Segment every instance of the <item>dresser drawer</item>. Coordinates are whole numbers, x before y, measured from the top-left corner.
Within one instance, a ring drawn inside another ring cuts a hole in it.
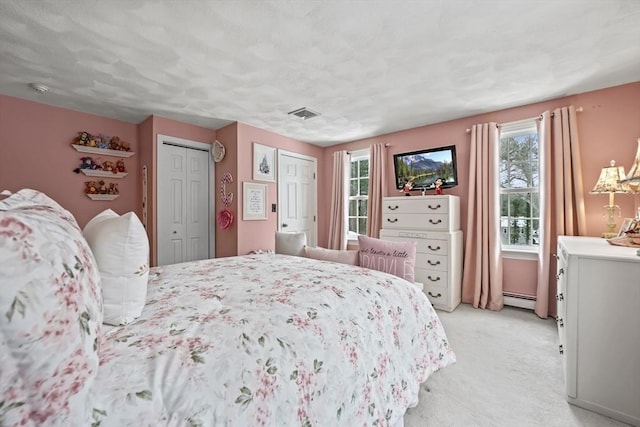
[[[383,228],[394,229],[404,229],[411,228],[435,231],[448,231],[450,226],[448,214],[432,214],[402,213],[383,213]]]
[[[449,294],[448,290],[446,286],[441,286],[430,284],[424,284],[424,292],[434,307],[439,308],[444,308],[449,306]]]
[[[426,255],[421,254],[421,255],[416,257],[416,264],[418,264],[422,267],[423,266],[427,269],[441,271],[448,271],[449,264],[447,256],[430,254]]]
[[[415,271],[415,280],[424,284],[425,288],[429,286],[442,286],[446,288],[449,286],[448,276],[448,272],[446,271],[435,270],[430,268],[426,268],[422,266],[416,266]]]
[[[414,197],[394,198],[386,198],[383,202],[383,206],[382,213],[389,213],[402,214],[407,213],[418,213],[422,215],[427,214],[447,214],[449,211],[450,198],[439,196],[418,196]]]

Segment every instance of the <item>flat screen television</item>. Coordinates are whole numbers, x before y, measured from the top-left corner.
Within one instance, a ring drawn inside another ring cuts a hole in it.
[[[442,181],[442,188],[449,188],[458,185],[457,176],[455,145],[426,149],[406,153],[394,154],[395,181],[397,190],[402,190],[406,183],[413,178],[413,190],[431,189],[435,188],[435,182],[439,177]]]

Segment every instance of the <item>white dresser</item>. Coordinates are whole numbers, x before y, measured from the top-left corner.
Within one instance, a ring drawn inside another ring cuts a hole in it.
[[[570,403],[636,426],[640,426],[640,256],[636,255],[637,249],[610,245],[603,238],[559,236],[558,242],[557,296],[558,308],[557,321],[566,388],[566,399]]]
[[[380,232],[380,239],[396,241],[416,241],[417,247],[415,273],[415,281],[423,284],[423,290],[435,308],[451,312],[461,303],[462,257],[462,233],[459,229],[459,208],[460,202],[458,196],[444,195],[431,196],[387,197],[383,199],[383,227]]]

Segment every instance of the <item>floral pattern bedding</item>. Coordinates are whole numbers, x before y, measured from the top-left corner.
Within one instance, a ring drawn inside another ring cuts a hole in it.
[[[397,424],[408,407],[416,404],[420,384],[433,372],[456,361],[436,314],[425,295],[410,283],[387,274],[349,265],[281,255],[260,254],[193,262],[154,268],[150,270],[147,303],[141,318],[128,325],[114,328],[102,335],[99,345],[100,366],[92,391],[94,425],[113,426],[384,426]]]

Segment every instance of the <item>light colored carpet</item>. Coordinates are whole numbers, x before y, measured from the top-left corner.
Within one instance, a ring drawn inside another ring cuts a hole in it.
[[[539,319],[532,311],[508,307],[499,312],[476,309],[463,303],[452,313],[437,311],[457,358],[457,363],[433,374],[421,388],[419,404],[405,414],[405,427],[488,426],[543,426],[547,427],[594,426],[627,426],[609,418],[568,404],[564,398],[563,389],[564,382],[560,357],[558,351],[557,327],[553,319]]]

